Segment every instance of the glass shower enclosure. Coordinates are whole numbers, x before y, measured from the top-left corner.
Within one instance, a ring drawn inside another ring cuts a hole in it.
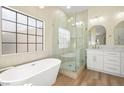
[[[56,21],[56,25],[54,25],[54,27],[53,32],[54,30],[53,37],[53,56],[62,60],[61,67],[59,68],[66,70],[74,72],[78,71],[82,66],[85,66],[85,48],[87,47],[86,40],[87,37],[86,36],[87,20],[87,11],[84,12],[84,13],[69,15],[67,16],[66,21],[63,22],[63,21],[60,22]]]

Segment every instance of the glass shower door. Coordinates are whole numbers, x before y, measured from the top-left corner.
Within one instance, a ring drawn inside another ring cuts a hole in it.
[[[70,15],[67,17],[66,24],[65,26],[59,25],[54,25],[53,44],[53,51],[54,57],[56,57],[62,60],[61,67],[61,69],[74,72],[78,71],[83,64],[84,67],[85,63],[85,56],[86,40],[87,40],[85,36],[86,36],[86,24],[87,26],[86,22],[83,22],[82,15],[78,16],[77,14],[72,14],[74,15]],[[84,16],[87,16],[87,12],[86,15]]]

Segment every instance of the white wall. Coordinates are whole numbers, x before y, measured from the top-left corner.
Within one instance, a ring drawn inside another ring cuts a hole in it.
[[[88,28],[89,30],[92,26],[97,25],[103,25],[106,29],[107,33],[106,31],[107,34],[106,35],[106,45],[114,45],[114,31],[115,27],[120,21],[124,20],[124,16],[123,18],[117,18],[117,14],[120,12],[123,12],[124,11],[124,7],[120,6],[114,6],[116,7],[112,6],[107,6],[109,7],[105,6],[99,6],[95,7],[91,7],[88,11],[88,18],[89,20],[95,17],[95,16],[99,16],[97,17],[102,16],[106,19],[104,21],[92,24],[90,23],[88,24]]]
[[[14,6],[10,8],[13,8],[19,10],[27,14],[28,14],[45,21],[45,51],[41,52],[27,53],[21,53],[17,54],[5,55],[0,54],[0,69],[1,68],[8,66],[20,64],[28,62],[34,60],[50,57],[52,56],[52,50],[57,47],[53,47],[53,42],[51,42],[55,39],[51,36],[53,36],[53,31],[57,30],[57,27],[61,26],[66,28],[66,14],[60,10],[55,7],[46,7],[45,9],[41,9],[37,7],[33,6]],[[124,20],[124,17],[119,19],[116,17],[119,12],[124,11],[124,7],[118,6],[120,7],[107,7],[101,6],[103,7],[91,7],[88,11],[88,19],[90,19],[96,16],[102,16],[106,19],[102,22],[100,22],[93,24],[88,23],[88,29],[89,29],[94,25],[103,25],[105,27],[107,31],[107,36],[106,34],[107,40],[107,45],[114,45],[114,30],[115,26],[121,21]],[[1,49],[2,51],[1,45],[2,47],[1,43],[0,44],[0,53],[2,52]],[[1,42],[1,34],[0,36],[0,42]],[[87,21],[87,16],[86,19]],[[0,24],[1,26],[1,21]],[[81,15],[83,15],[82,13]]]
[[[32,61],[33,60],[34,60],[50,57],[52,56],[52,34],[54,30],[53,28],[53,24],[56,19],[59,21],[61,21],[63,18],[64,12],[60,11],[62,10],[57,9],[54,7],[50,8],[52,7],[47,7],[44,9],[40,9],[39,7],[33,6],[11,6],[11,8],[13,8],[25,13],[33,16],[40,19],[45,21],[45,51],[40,52],[39,50],[39,52],[29,53],[20,53],[16,54],[2,55],[1,51],[2,52],[1,48],[2,50],[1,45],[2,47],[1,43],[0,44],[0,68],[1,68],[13,65],[21,64]],[[0,42],[1,42],[1,34],[0,36]]]

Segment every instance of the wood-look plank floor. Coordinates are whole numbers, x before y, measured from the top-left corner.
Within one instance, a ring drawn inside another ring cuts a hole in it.
[[[124,78],[119,77],[106,74],[99,72],[88,70],[84,70],[80,76],[75,80],[68,77],[62,74],[59,74],[56,82],[54,85],[55,86],[123,86],[124,84]]]

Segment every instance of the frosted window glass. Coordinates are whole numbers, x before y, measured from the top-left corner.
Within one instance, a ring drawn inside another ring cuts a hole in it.
[[[68,30],[61,28],[59,28],[59,34],[58,32],[59,36],[59,48],[68,48],[70,43],[70,32]]]
[[[29,43],[35,43],[35,36],[29,35],[28,37]]]
[[[27,43],[27,35],[19,34],[17,34],[17,42],[22,42]]]
[[[15,32],[16,32],[16,23],[11,22],[2,20],[2,30],[6,31]]]
[[[2,32],[2,38],[3,42],[16,42],[16,34],[14,33]]]
[[[37,44],[37,51],[42,51],[42,44]]]
[[[27,33],[27,26],[19,24],[17,24],[17,32],[22,33]]]
[[[18,53],[28,52],[27,50],[28,48],[29,52],[33,52],[37,50],[35,49],[38,49],[38,51],[42,51],[43,39],[42,41],[43,37],[43,25],[44,25],[43,21],[41,21],[30,16],[17,12],[14,10],[8,9],[10,8],[1,7],[2,12],[1,18],[2,16],[1,24],[2,22],[1,26],[1,30],[2,38],[1,36],[2,42],[2,50],[3,54],[7,54]]]
[[[18,13],[17,16],[17,21],[18,23],[27,24],[27,16],[23,15]]]
[[[37,27],[39,28],[43,28],[43,22],[39,21],[37,21]]]
[[[2,9],[2,19],[10,20],[15,22],[16,20],[16,12],[14,12],[10,10],[3,8]]]
[[[20,53],[27,52],[27,44],[17,44],[17,49],[19,50],[16,50]]]
[[[2,44],[2,50],[3,54],[9,54],[16,53],[16,44]]]
[[[42,33],[43,29],[37,29],[37,35],[42,35]]]
[[[29,17],[28,20],[29,21],[28,25],[32,26],[36,26],[36,20],[32,18]]]
[[[42,37],[41,36],[37,36],[37,43],[42,43]]]
[[[37,45],[33,44],[28,44],[29,48],[28,47],[29,52],[34,52],[35,50],[35,46]]]
[[[28,27],[28,33],[31,34],[35,34],[36,28],[32,27]]]

